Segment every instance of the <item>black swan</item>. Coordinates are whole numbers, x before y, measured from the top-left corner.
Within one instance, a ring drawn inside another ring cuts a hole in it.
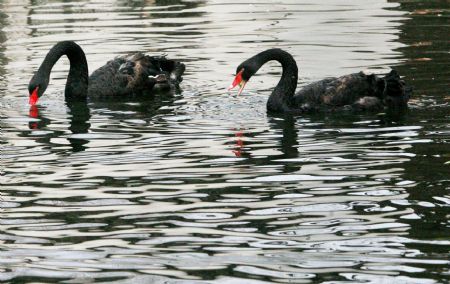
[[[83,51],[79,45],[72,41],[62,41],[53,46],[48,53],[37,71],[32,78],[28,86],[29,94],[29,103],[33,106],[46,90],[49,82],[51,69],[61,56],[66,55],[70,62],[70,69],[65,88],[65,94],[66,98],[77,98],[113,96],[125,96],[133,94],[140,94],[168,88],[175,86],[182,81],[182,75],[185,69],[185,65],[177,61],[167,59],[163,56],[150,56],[139,53],[117,57],[98,69],[88,76],[88,67],[86,57]]]
[[[397,72],[393,70],[384,77],[379,77],[373,74],[367,75],[362,72],[347,75],[337,78],[329,78],[309,84],[295,93],[298,76],[298,70],[296,62],[292,55],[285,51],[276,48],[264,51],[246,60],[237,67],[236,76],[229,90],[240,84],[239,95],[248,81],[266,62],[273,60],[280,62],[282,66],[282,77],[267,101],[267,111],[272,112],[284,112],[301,113],[310,111],[331,110],[342,110],[346,109],[371,111],[383,109],[385,107],[397,109],[406,109],[411,91],[400,78]]]

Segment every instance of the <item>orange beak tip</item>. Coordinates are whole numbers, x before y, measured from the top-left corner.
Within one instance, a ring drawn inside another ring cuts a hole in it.
[[[242,93],[245,86],[247,82],[248,81],[242,81],[241,85],[240,83],[240,88],[238,92],[238,96],[242,94],[240,93]]]

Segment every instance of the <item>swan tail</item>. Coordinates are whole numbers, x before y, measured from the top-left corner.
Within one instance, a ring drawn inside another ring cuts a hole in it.
[[[383,78],[385,82],[384,97],[384,101],[389,107],[396,108],[402,107],[402,108],[406,107],[410,97],[412,94],[412,87],[405,84],[405,83],[400,77],[396,70],[392,70]]]
[[[162,74],[166,75],[169,82],[173,84],[179,84],[183,80],[182,76],[185,70],[185,65],[179,61],[167,59],[165,56],[149,56],[147,57],[150,62],[149,70],[150,75]]]
[[[412,93],[412,89],[411,87],[406,85],[405,83],[400,77],[396,70],[392,70],[383,78],[385,82],[385,95],[390,96],[403,96],[408,95],[408,96]]]

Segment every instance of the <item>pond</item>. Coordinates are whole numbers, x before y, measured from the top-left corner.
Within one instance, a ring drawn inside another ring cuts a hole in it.
[[[259,1],[189,0],[46,1],[4,0],[0,2],[0,114],[1,120],[0,281],[13,283],[50,282],[73,283],[100,282],[135,283],[442,283],[449,279],[450,123],[448,16],[448,1],[331,0],[327,1],[300,0]],[[226,92],[238,64],[258,52],[274,46],[291,52],[299,64],[299,85],[331,76],[338,76],[362,70],[382,74],[394,67],[415,90],[408,111],[400,116],[383,113],[327,113],[296,116],[267,115],[266,100],[282,72],[276,63],[265,65],[240,96]],[[91,72],[113,57],[135,51],[166,55],[184,62],[187,67],[180,91],[148,99],[71,103],[64,100],[64,87],[69,65],[67,58],[59,61],[53,70],[49,87],[32,116],[29,112],[27,84],[52,45],[61,40],[75,40],[85,51]]]

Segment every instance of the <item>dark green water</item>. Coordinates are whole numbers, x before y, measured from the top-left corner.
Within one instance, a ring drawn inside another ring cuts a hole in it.
[[[1,142],[0,281],[14,283],[76,283],[99,282],[144,283],[445,283],[449,280],[450,149],[448,1],[307,1],[131,1],[0,1],[0,110]],[[299,83],[304,84],[329,76],[337,76],[361,70],[383,74],[393,66],[415,90],[406,114],[325,114],[296,117],[268,116],[265,111],[266,99],[281,73],[276,63],[263,67],[247,86],[242,97],[231,96],[226,91],[238,63],[258,52],[271,47],[280,47],[292,53],[300,66]],[[27,83],[50,47],[59,40],[75,40],[85,49],[91,72],[115,56],[135,51],[143,51],[154,54],[165,53],[186,63],[187,71],[180,92],[145,100],[66,103],[63,95],[68,62],[63,60],[54,67],[50,87],[39,102],[37,118],[30,117],[27,102]]]

